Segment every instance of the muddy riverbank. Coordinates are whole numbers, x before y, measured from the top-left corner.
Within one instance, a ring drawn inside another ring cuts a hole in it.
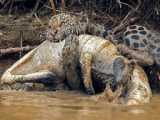
[[[0,15],[0,48],[17,47],[29,45],[36,45],[40,44],[43,40],[41,37],[41,36],[47,27],[49,18],[46,16],[39,18],[37,15],[36,17],[26,14],[21,16],[13,15]]]
[[[159,114],[160,110],[159,105],[160,107],[160,97],[159,93],[153,95],[153,97],[150,103],[145,105],[128,107],[125,106],[109,104],[105,101],[96,101],[88,96],[80,92],[74,91],[53,91],[49,92],[45,90],[40,92],[34,91],[27,92],[21,91],[22,92],[16,91],[0,91],[0,119],[5,120],[11,119],[14,120],[60,120],[64,119],[75,120],[83,119],[88,120],[129,120],[127,119],[134,120],[156,120],[160,119],[160,115]],[[40,37],[47,27],[49,18],[49,15],[41,17],[35,15],[31,16],[26,14],[21,16],[6,14],[8,15],[0,15],[0,49],[5,48],[11,47],[15,47],[39,45],[44,40]],[[0,60],[0,76],[8,68],[18,59],[22,57],[18,54],[1,59]],[[117,25],[118,22],[111,16],[106,17],[106,19],[101,18],[101,14],[94,19],[102,23],[102,21],[107,23],[111,23],[109,27]]]

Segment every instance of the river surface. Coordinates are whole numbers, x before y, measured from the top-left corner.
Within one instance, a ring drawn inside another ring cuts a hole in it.
[[[13,92],[1,91],[0,94],[0,120],[83,120],[137,120],[160,120],[160,96],[154,96],[150,104],[147,104],[143,106],[125,107],[127,106],[114,105],[106,103],[105,101],[101,102],[101,101],[97,102],[89,98],[88,96],[82,95],[76,92],[59,91],[57,92]]]
[[[110,104],[105,101],[96,101],[90,97],[76,91],[67,91],[45,92],[32,92],[4,91],[0,91],[0,120],[160,120],[160,95],[154,95],[152,99],[150,104],[148,104],[140,106],[135,106],[129,107],[120,105],[116,105]],[[12,60],[1,60],[0,63],[0,73],[3,73],[4,69],[8,68],[14,61]]]

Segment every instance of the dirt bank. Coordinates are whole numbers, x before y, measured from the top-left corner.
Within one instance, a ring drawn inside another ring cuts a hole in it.
[[[32,45],[37,45],[39,44],[44,40],[40,37],[43,32],[44,32],[47,27],[49,17],[42,17],[40,18],[32,16],[34,17],[32,17],[26,14],[26,15],[21,16],[13,15],[0,15],[0,48],[17,47],[23,45],[21,46]]]

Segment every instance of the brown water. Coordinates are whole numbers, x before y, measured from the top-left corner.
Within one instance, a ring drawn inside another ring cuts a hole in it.
[[[96,102],[92,100],[88,97],[80,94],[78,94],[75,92],[67,92],[63,91],[55,92],[7,92],[3,91],[5,92],[0,92],[0,120],[63,120],[61,119],[70,120],[124,120],[159,120],[160,118],[160,96],[154,96],[151,103],[144,106],[134,107],[127,107],[118,105],[114,105],[108,104],[103,101],[104,102]]]
[[[98,102],[85,95],[75,91],[68,91],[46,92],[28,92],[4,91],[0,91],[0,120],[64,120],[118,120],[160,120],[160,95],[154,95],[150,104],[148,104],[141,106],[134,106],[130,107],[118,105],[108,104],[107,102],[103,101],[98,101]],[[0,71],[2,72],[11,65],[14,61],[1,60],[0,63]]]

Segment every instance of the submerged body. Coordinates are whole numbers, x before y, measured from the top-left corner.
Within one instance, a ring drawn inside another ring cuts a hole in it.
[[[110,42],[98,37],[87,35],[80,35],[78,38],[78,42],[79,42],[77,54],[81,73],[82,73],[82,82],[87,93],[95,93],[96,87],[100,82],[100,89],[102,84],[104,87],[103,92],[107,92],[106,86],[112,84],[120,84],[124,83],[130,79],[126,76],[129,74],[128,64],[126,59],[118,54],[116,47]],[[40,46],[31,51],[18,61],[6,71],[3,75],[1,79],[1,83],[5,83],[10,84],[18,82],[23,82],[21,83],[29,82],[33,82],[52,83],[58,89],[63,87],[65,83],[65,78],[64,63],[65,59],[63,55],[63,48],[65,44],[65,40],[57,43],[48,41],[43,42]],[[128,86],[127,96],[134,96],[132,97],[125,97],[127,104],[130,100],[135,101],[140,100],[142,104],[150,101],[151,95],[150,88],[147,81],[144,82],[144,79],[147,80],[146,76],[132,78],[135,74],[140,76],[141,73],[145,74],[142,69],[138,69],[138,73],[135,68],[132,70],[137,72],[132,72],[131,76],[131,81],[136,81],[137,86],[133,84],[136,82],[130,82],[130,87],[127,83],[122,86]],[[73,79],[77,71],[73,69],[73,70],[68,69],[69,75],[73,75],[66,78],[71,78],[72,79],[67,79],[68,83],[72,83],[70,85],[73,89],[80,88],[81,81]],[[133,88],[138,90],[135,92],[139,93],[139,96],[132,95],[133,92],[128,92],[134,90],[130,88]],[[137,89],[139,86],[139,84],[144,84],[140,86],[143,89]],[[144,91],[146,91],[147,96],[144,96]],[[72,69],[72,64],[77,64],[77,63],[72,62],[71,67]],[[140,104],[135,102],[131,102],[134,104]],[[73,53],[76,51],[72,51]]]

